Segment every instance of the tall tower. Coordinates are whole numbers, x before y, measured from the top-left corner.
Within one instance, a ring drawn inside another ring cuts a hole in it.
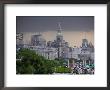
[[[63,37],[62,32],[61,23],[59,21],[58,25],[59,29],[57,30],[57,34],[56,38],[58,49],[58,58],[61,58],[62,56],[61,52],[62,52],[61,46],[62,48]]]
[[[57,30],[57,34],[56,39],[58,42],[62,42],[63,41],[63,37],[62,32],[61,23],[59,21],[58,25],[59,29]]]
[[[61,35],[63,33],[61,32],[62,30],[60,21],[58,24],[59,28],[57,32],[58,35]]]

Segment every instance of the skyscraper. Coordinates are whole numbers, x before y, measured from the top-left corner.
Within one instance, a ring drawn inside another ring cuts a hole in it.
[[[43,37],[42,39],[42,35],[40,34],[36,34],[38,35],[32,35],[31,40],[31,45],[36,46],[45,46],[46,45],[46,41]]]

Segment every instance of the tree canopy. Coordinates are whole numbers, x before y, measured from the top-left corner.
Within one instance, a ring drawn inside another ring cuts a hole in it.
[[[65,63],[67,63],[63,60],[56,59],[54,60],[49,60],[42,56],[38,54],[36,54],[36,52],[32,50],[26,49],[20,49],[20,50],[16,52],[16,60],[17,58],[16,63],[16,73],[19,74],[51,74],[55,72],[57,73],[57,72],[61,73],[65,73],[70,72],[70,68],[69,70],[66,66],[65,68]]]

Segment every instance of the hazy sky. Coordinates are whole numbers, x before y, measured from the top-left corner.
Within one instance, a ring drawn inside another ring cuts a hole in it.
[[[58,28],[59,30],[58,22],[62,23],[61,24],[62,31],[64,39],[65,40],[68,42],[69,42],[70,46],[80,46],[82,42],[83,37],[84,38],[88,39],[88,41],[91,41],[94,45],[94,17],[92,16],[17,16],[16,19],[16,25],[17,33],[21,33],[20,32],[24,33],[24,41],[25,43],[29,43],[30,39],[32,34],[38,33],[40,32],[46,40],[47,41],[56,39],[56,35]]]

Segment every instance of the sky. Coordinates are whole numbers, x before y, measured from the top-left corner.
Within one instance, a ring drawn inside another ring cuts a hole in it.
[[[19,33],[23,33],[24,35],[24,43],[29,43],[31,38],[31,35],[39,33],[43,34],[42,35],[46,40],[47,41],[52,41],[56,39],[57,30],[59,30],[59,27],[58,25],[59,21],[62,29],[62,31],[63,37],[65,41],[69,42],[69,45],[72,46],[80,46],[82,42],[83,37],[84,38],[88,39],[88,41],[93,43],[94,45],[94,16],[17,16],[16,19],[16,32]]]

